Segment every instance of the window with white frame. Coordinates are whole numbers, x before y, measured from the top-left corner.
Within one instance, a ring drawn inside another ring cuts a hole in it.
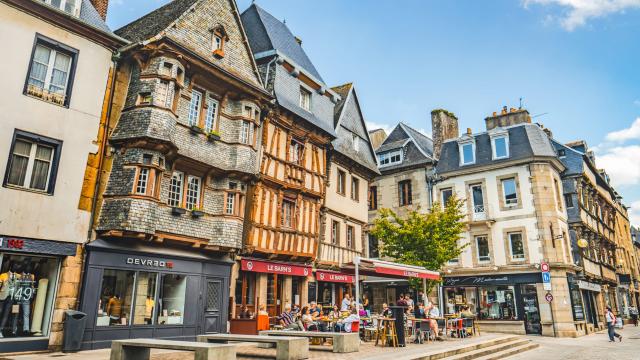
[[[490,252],[488,238],[488,237],[484,235],[482,236],[476,236],[475,239],[476,244],[477,258],[479,262],[489,262],[490,260]]]
[[[298,165],[302,165],[303,160],[304,144],[300,141],[293,139],[292,139],[290,143],[289,152],[289,160],[293,163],[297,164]]]
[[[380,167],[387,166],[394,164],[399,163],[402,161],[402,151],[400,150],[393,150],[395,151],[391,151],[383,153],[378,155],[378,161],[380,165]]]
[[[24,93],[61,106],[68,106],[74,69],[78,51],[55,41],[38,34],[36,37],[36,43],[34,47],[26,83]]]
[[[518,199],[517,186],[515,178],[509,178],[501,180],[501,181],[504,198],[505,206],[516,206],[519,201]]]
[[[136,180],[134,186],[133,193],[138,195],[153,196],[157,196],[156,188],[160,188],[157,183],[160,179],[160,170],[152,166],[153,155],[149,154],[144,154],[142,164],[138,167]],[[161,157],[159,161],[160,164]]]
[[[512,261],[519,261],[525,259],[524,244],[523,242],[522,233],[519,232],[515,233],[508,233],[509,240],[510,254]]]
[[[63,11],[78,17],[80,13],[81,0],[41,0],[44,2]]]
[[[225,210],[225,214],[229,215],[242,216],[243,207],[244,201],[244,194],[240,191],[238,189],[237,183],[231,182],[229,185],[229,191],[227,191],[226,195]]]
[[[218,106],[219,102],[211,97],[207,97],[207,107],[205,117],[205,130],[208,134],[215,130],[216,120],[217,120]]]
[[[135,192],[137,194],[141,194],[143,195],[147,193],[147,187],[149,179],[149,175],[150,169],[145,167],[139,169],[136,185],[136,189]]]
[[[492,146],[492,151],[493,159],[501,159],[509,157],[509,147],[508,136],[496,136],[491,138]]]
[[[201,178],[194,176],[189,175],[187,178],[188,185],[186,191],[185,207],[189,210],[198,209],[200,204],[200,196],[201,182]]]
[[[199,125],[199,119],[202,97],[202,93],[196,90],[192,90],[191,97],[188,114],[188,121],[190,126]]]
[[[253,123],[249,121],[241,121],[240,142],[243,144],[252,144],[253,142]]]
[[[459,145],[460,159],[460,163],[461,165],[465,165],[474,164],[475,162],[475,144],[472,142],[468,142],[460,144]]]
[[[181,207],[182,203],[182,193],[184,178],[184,173],[175,171],[172,175],[169,188],[168,199],[168,205],[175,207]]]
[[[281,216],[281,224],[283,227],[292,228],[294,221],[294,217],[295,201],[287,199],[283,199],[282,203]]]
[[[311,101],[311,92],[305,88],[304,87],[300,87],[300,94],[299,103],[300,107],[308,111],[310,111]]]
[[[6,185],[27,189],[45,192],[52,194],[59,160],[60,148],[62,144],[60,141],[48,138],[38,135],[16,130],[14,136],[4,183]]]
[[[234,207],[235,201],[235,197],[228,193],[227,198],[225,210],[226,214],[230,215],[234,214],[234,210],[235,206]]]

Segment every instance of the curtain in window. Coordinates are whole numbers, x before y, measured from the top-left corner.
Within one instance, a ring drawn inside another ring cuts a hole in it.
[[[8,183],[15,185],[23,186],[25,180],[27,167],[32,144],[24,141],[16,140],[15,143],[11,161],[11,167],[9,171]]]
[[[51,50],[41,45],[37,45],[35,51],[30,75],[29,79],[29,83],[40,88],[44,87],[49,60]]]
[[[71,58],[68,56],[57,52],[54,64],[51,77],[50,91],[60,93],[64,93],[66,86],[67,79],[69,66],[71,62]]]
[[[37,147],[33,168],[33,171],[31,179],[30,188],[41,190],[45,190],[46,188],[49,171],[51,157],[52,153],[52,149],[47,147],[39,146]]]

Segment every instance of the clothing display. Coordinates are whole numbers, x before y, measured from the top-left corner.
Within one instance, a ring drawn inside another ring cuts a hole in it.
[[[106,312],[110,317],[113,322],[117,322],[121,317],[122,313],[122,301],[119,296],[112,296],[108,301],[106,309]]]
[[[30,335],[30,322],[32,314],[32,302],[34,301],[36,292],[35,285],[35,276],[30,270],[17,272],[21,268],[26,270],[29,266],[18,266],[18,264],[9,264],[9,271],[0,274],[0,336],[8,335],[2,332],[5,328],[10,318],[11,320],[10,334],[13,336],[23,335]]]

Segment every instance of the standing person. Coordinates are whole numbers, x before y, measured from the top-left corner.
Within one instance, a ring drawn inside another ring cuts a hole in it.
[[[403,294],[401,294],[398,299],[396,305],[399,306],[407,306],[407,303],[405,299]]]
[[[341,306],[340,310],[343,311],[348,311],[351,303],[350,295],[347,293],[346,293],[341,303]]]
[[[362,304],[364,309],[368,314],[370,311],[370,305],[368,297],[367,293],[363,294],[363,299]]]
[[[414,306],[414,302],[412,298],[411,300],[410,294],[406,294],[405,297],[405,301],[407,304],[407,306],[412,307]]]
[[[632,319],[632,323],[637,327],[638,325],[638,310],[635,306],[631,306],[630,308],[629,306],[629,313]]]
[[[605,317],[607,324],[609,340],[610,342],[614,342],[616,337],[618,338],[621,343],[622,339],[622,336],[616,332],[615,331],[616,317],[611,310],[610,306],[606,306],[606,312]]]

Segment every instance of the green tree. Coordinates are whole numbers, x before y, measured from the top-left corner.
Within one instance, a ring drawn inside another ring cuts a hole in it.
[[[370,233],[380,241],[382,256],[390,257],[401,263],[412,265],[422,266],[430,270],[438,271],[450,260],[457,258],[468,244],[457,244],[464,228],[462,208],[464,203],[452,195],[444,208],[438,203],[434,203],[430,211],[423,213],[418,210],[411,210],[403,218],[390,209],[381,209]]]

